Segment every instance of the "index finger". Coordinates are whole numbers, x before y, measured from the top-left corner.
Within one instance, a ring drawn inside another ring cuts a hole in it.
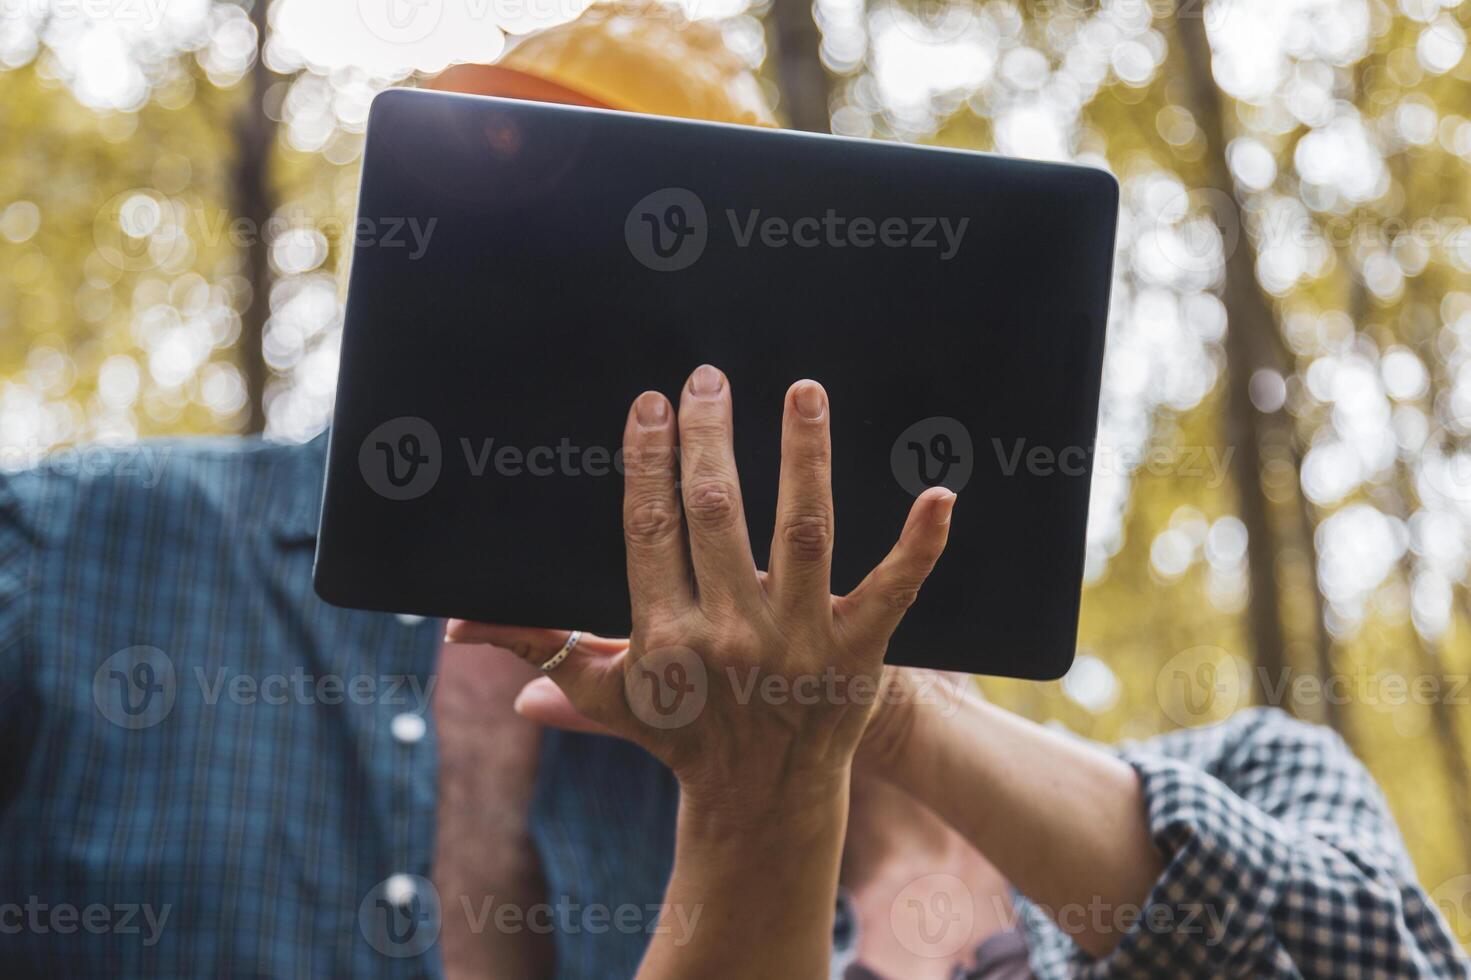
[[[708,363],[695,370],[683,388],[678,422],[681,451],[681,489],[696,591],[702,609],[748,607],[759,595],[734,454],[731,392],[726,377]]]
[[[625,490],[623,512],[628,580],[635,630],[660,610],[677,612],[693,603],[693,586],[679,495],[676,486],[677,461],[675,425],[670,404],[661,394],[651,391],[639,395],[629,413],[624,434]]]

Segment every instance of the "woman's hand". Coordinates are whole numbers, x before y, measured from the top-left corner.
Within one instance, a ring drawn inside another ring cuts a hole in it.
[[[891,781],[959,831],[1019,889],[1054,914],[1085,951],[1101,957],[1118,944],[1118,930],[1074,923],[1074,910],[1138,906],[1163,867],[1147,831],[1138,777],[1128,763],[1008,714],[959,689],[942,710],[925,700],[933,672],[885,669],[882,660],[889,637],[943,549],[955,495],[936,489],[919,497],[891,554],[848,597],[831,597],[829,575],[833,534],[827,401],[818,384],[800,381],[786,396],[777,524],[767,576],[754,569],[732,452],[730,392],[720,373],[706,366],[689,379],[676,420],[663,396],[647,392],[637,400],[626,429],[625,525],[634,629],[630,642],[588,637],[550,675],[567,702],[593,724],[642,745],[672,768],[683,787],[670,904],[697,905],[719,925],[681,950],[655,939],[641,976],[825,976],[851,763],[858,752],[867,770]],[[453,622],[451,639],[495,643],[540,664],[558,652],[567,633]],[[543,717],[560,709],[543,684],[532,683],[517,702],[524,714]],[[842,683],[824,686],[831,670]]]
[[[704,365],[682,390],[677,417],[662,394],[648,391],[636,399],[625,428],[625,527],[633,632],[628,643],[584,636],[568,658],[548,674],[578,712],[599,727],[643,746],[677,774],[685,805],[718,814],[722,821],[769,820],[829,797],[841,787],[874,708],[888,640],[944,548],[955,495],[940,487],[917,499],[894,549],[849,596],[831,596],[830,571],[834,529],[828,401],[820,384],[800,381],[787,394],[783,422],[778,512],[768,574],[758,575],[751,552],[733,453],[730,386],[721,371]],[[532,662],[543,663],[562,646],[566,633],[451,621],[450,639],[506,646]]]
[[[835,599],[830,592],[833,519],[828,402],[816,382],[797,382],[785,397],[777,520],[768,573],[759,575],[752,556],[733,453],[731,395],[725,376],[706,365],[695,372],[682,392],[677,417],[661,394],[648,391],[637,399],[626,423],[624,520],[633,628],[630,641],[583,638],[548,675],[571,705],[590,722],[643,746],[676,773],[681,789],[675,857],[665,905],[702,924],[684,946],[657,929],[640,970],[640,978],[778,976],[825,978],[830,968],[833,916],[852,761],[873,710],[888,639],[943,550],[955,496],[947,490],[929,491],[917,500],[895,548],[850,595]],[[501,645],[540,665],[559,655],[567,634],[451,621],[449,639]]]

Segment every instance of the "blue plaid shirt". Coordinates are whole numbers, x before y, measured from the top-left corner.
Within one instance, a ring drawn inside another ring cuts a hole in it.
[[[314,596],[310,580],[325,451],[325,436],[304,447],[274,446],[250,440],[165,442],[63,455],[39,469],[0,478],[0,890],[0,976],[432,976],[440,973],[430,874],[436,823],[437,754],[428,705],[440,637],[439,623],[331,607]],[[661,901],[671,862],[676,789],[671,777],[633,746],[605,739],[548,732],[535,803],[536,840],[553,906],[569,917],[589,903],[638,907],[641,922]],[[648,939],[641,930],[596,928],[557,928],[558,976],[581,979],[632,975]]]
[[[428,705],[439,642],[438,623],[334,608],[317,599],[310,584],[325,438],[294,448],[249,441],[162,443],[65,455],[36,470],[0,479],[0,966],[0,976],[438,976],[438,902],[429,880],[436,822],[437,757]],[[1338,738],[1274,712],[1245,712],[1218,728],[1181,732],[1121,751],[1142,776],[1150,830],[1168,862],[1143,911],[1215,910],[1200,929],[1134,927],[1106,961],[1091,961],[1038,909],[1016,898],[1034,972],[1043,979],[1090,976],[1465,977],[1466,961],[1416,880],[1381,795]],[[634,974],[670,874],[677,793],[672,777],[639,749],[614,740],[547,732],[531,821],[552,907],[559,978],[625,978]]]

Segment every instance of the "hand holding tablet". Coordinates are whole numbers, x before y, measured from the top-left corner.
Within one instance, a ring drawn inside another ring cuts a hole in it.
[[[889,555],[850,594],[835,598],[829,589],[834,531],[830,406],[824,389],[812,380],[794,383],[784,401],[776,527],[771,535],[771,569],[760,575],[752,556],[735,459],[731,385],[720,371],[706,364],[695,371],[681,391],[678,411],[657,391],[640,394],[627,416],[623,438],[626,466],[623,521],[634,630],[628,643],[579,634],[451,621],[449,639],[503,645],[534,664],[552,667],[548,675],[582,716],[604,730],[638,743],[673,770],[689,805],[722,809],[723,818],[774,819],[774,811],[829,799],[847,780],[848,767],[878,701],[887,642],[944,550],[957,495],[940,487],[919,495]]]

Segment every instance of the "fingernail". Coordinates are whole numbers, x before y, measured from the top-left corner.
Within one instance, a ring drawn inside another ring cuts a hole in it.
[[[444,642],[455,642],[458,635],[463,625],[463,621],[451,618],[446,621],[443,638]]]
[[[655,427],[662,426],[668,418],[668,405],[664,398],[656,392],[649,391],[641,394],[635,403],[635,412],[639,424],[646,427]]]
[[[718,394],[721,390],[723,383],[722,374],[711,365],[705,364],[696,369],[690,380],[690,390],[694,395],[709,396]]]
[[[954,492],[946,490],[945,495],[940,497],[935,505],[936,524],[941,526],[949,524],[957,497]]]
[[[796,406],[803,417],[811,421],[822,420],[825,408],[825,400],[823,392],[820,386],[813,382],[804,382],[799,385],[795,394]]]

